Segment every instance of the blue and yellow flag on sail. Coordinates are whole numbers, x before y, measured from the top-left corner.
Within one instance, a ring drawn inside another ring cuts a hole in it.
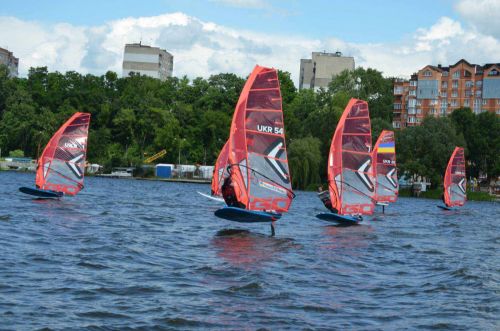
[[[380,144],[378,149],[378,153],[395,153],[395,143],[393,142],[385,142],[387,143],[382,143]]]

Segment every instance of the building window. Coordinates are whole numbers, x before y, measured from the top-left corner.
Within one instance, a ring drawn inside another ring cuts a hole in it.
[[[451,102],[451,106],[453,107],[457,107],[458,105],[457,100],[456,99],[452,99]]]
[[[478,98],[474,99],[474,105],[475,107],[480,105],[481,103],[481,99],[476,99]]]
[[[443,74],[444,77],[446,77],[450,74],[449,73],[448,71],[444,71]]]
[[[410,90],[409,93],[410,96],[416,96],[416,90]]]
[[[469,101],[467,98],[465,101],[464,99],[464,107],[469,107],[470,106]]]
[[[453,78],[460,78],[460,71],[458,70],[454,72],[453,73]]]
[[[476,82],[476,86],[478,87],[482,86],[482,82],[483,81],[479,80],[477,81]]]
[[[458,80],[453,80],[452,85],[453,88],[458,88]]]
[[[447,92],[441,92],[441,97],[442,97],[446,98],[447,96]]]
[[[417,100],[416,103],[417,106],[421,106],[422,102],[421,100]]]
[[[473,85],[474,85],[472,81],[468,80],[465,82],[465,86],[471,88],[469,87],[473,87]]]
[[[499,76],[500,74],[500,72],[498,70],[494,69],[492,70],[488,73],[488,76]]]
[[[429,70],[428,70],[424,72],[424,76],[427,77],[431,77],[432,76],[432,72]]]
[[[410,82],[410,86],[417,86],[417,81],[415,80],[411,80]]]
[[[452,97],[458,97],[458,93],[455,89],[453,92],[452,90]]]
[[[475,94],[477,98],[478,97],[481,97],[482,91],[481,90],[477,90]]]
[[[487,105],[487,99],[483,99],[482,102],[483,105]]]
[[[497,105],[500,105],[500,99],[497,99],[497,103],[496,101]]]
[[[399,110],[402,109],[402,104],[400,103],[394,103],[394,108],[395,110]]]
[[[447,108],[447,100],[445,99],[441,101],[441,108]]]
[[[447,88],[448,86],[447,82],[445,81],[446,82],[442,82],[442,88]]]
[[[471,77],[471,72],[467,70],[464,70],[464,77]]]
[[[500,115],[500,108],[496,110],[496,114],[499,115]]]

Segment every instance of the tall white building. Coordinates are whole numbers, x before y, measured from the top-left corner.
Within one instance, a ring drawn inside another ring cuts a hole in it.
[[[140,43],[125,44],[123,64],[122,67],[123,71],[122,76],[127,77],[132,72],[137,73],[159,79],[163,81],[172,76],[173,68],[173,55],[163,49],[156,47],[147,46]]]
[[[13,53],[4,48],[0,48],[0,64],[2,64],[6,65],[9,70],[9,73],[10,77],[18,77],[18,71],[19,59],[13,56]]]
[[[312,52],[312,59],[301,59],[300,66],[299,89],[309,88],[317,90],[321,87],[327,88],[333,77],[345,70],[354,70],[355,66],[354,57],[344,57],[341,52],[332,53],[320,52]]]

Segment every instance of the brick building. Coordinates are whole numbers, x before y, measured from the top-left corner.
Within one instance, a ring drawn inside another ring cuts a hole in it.
[[[427,65],[416,73],[411,76],[410,80],[394,79],[393,127],[398,128],[419,125],[425,116],[447,116],[455,109],[468,106],[476,114],[487,111],[494,112],[500,116],[500,63],[494,63],[482,65],[471,64],[462,59],[455,64],[447,67]]]

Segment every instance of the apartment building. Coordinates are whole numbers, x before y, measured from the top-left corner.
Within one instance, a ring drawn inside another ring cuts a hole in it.
[[[411,76],[410,80],[394,79],[393,127],[397,129],[412,126],[419,125],[425,116],[447,116],[457,108],[468,107],[476,114],[488,111],[500,115],[500,63],[491,63],[483,65],[471,64],[463,59],[448,67],[427,65],[416,73]]]
[[[332,53],[320,52],[312,52],[312,59],[301,59],[300,66],[299,89],[309,88],[317,90],[322,87],[327,88],[333,77],[345,70],[354,70],[355,65],[354,58],[342,56],[341,52]]]
[[[132,72],[133,72],[159,79],[163,81],[172,76],[173,68],[173,55],[163,49],[156,47],[147,46],[140,43],[125,44],[122,70],[123,68],[122,77],[127,77]]]
[[[10,77],[18,77],[18,73],[19,59],[15,57],[14,57],[13,53],[4,48],[0,48],[0,64],[6,65],[9,70],[9,73]]]

